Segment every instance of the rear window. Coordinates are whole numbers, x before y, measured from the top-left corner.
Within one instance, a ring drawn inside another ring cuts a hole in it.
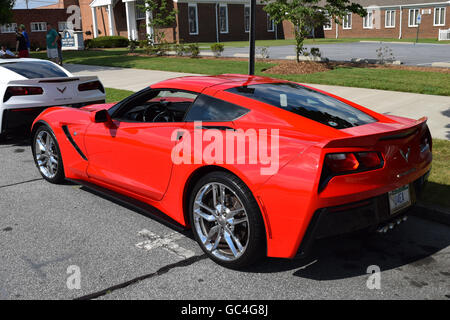
[[[186,116],[185,121],[232,121],[240,117],[248,112],[249,110],[231,103],[205,95],[200,95],[195,101],[192,105],[188,112]]]
[[[0,64],[0,66],[12,71],[28,79],[44,78],[63,77],[68,77],[66,73],[53,64],[47,61],[20,61],[16,62],[9,62]]]
[[[271,84],[260,84],[231,88],[226,91],[254,99],[291,112],[334,128],[340,129],[352,127],[374,122],[377,120],[361,111],[353,107],[338,100],[316,91],[299,85],[294,83],[273,83]]]

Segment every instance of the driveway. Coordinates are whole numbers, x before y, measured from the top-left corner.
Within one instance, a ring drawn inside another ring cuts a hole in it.
[[[428,124],[433,137],[437,138],[450,140],[450,97],[399,92],[369,89],[312,84],[311,86],[327,91],[372,109],[377,112],[402,116],[418,119],[423,116],[428,116]],[[138,69],[66,64],[65,67],[75,75],[97,75],[106,87],[136,91],[140,90],[153,83],[174,77],[187,76],[192,74],[170,72]]]
[[[444,44],[423,44],[401,43],[362,42],[356,42],[352,43],[327,44],[307,45],[308,50],[312,47],[316,47],[320,49],[322,56],[331,60],[340,61],[349,61],[353,58],[373,59],[377,59],[377,54],[376,50],[382,47],[387,47],[391,49],[395,60],[399,60],[408,65],[430,66],[434,63],[450,63],[450,45]],[[288,46],[280,46],[268,47],[269,56],[273,59],[295,59],[295,46],[290,45]],[[248,57],[248,48],[225,48],[223,55],[230,57]]]
[[[54,185],[43,180],[35,169],[28,141],[11,140],[0,145],[0,240],[0,299],[67,299],[78,298],[123,299],[450,299],[450,227],[413,216],[408,220],[387,234],[363,238],[355,236],[324,240],[317,243],[309,257],[297,260],[267,259],[258,265],[243,271],[235,271],[222,268],[205,257],[189,232],[179,232],[155,220],[152,215],[136,211],[81,187],[72,184]],[[377,268],[381,271],[379,289],[367,287],[369,272]],[[79,286],[70,280],[76,274],[80,276]]]

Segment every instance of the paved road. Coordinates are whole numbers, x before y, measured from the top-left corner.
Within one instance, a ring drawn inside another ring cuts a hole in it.
[[[322,89],[360,104],[381,113],[386,113],[418,119],[423,116],[429,117],[428,123],[433,137],[443,139],[450,139],[450,97],[418,94],[379,90],[334,86],[312,84],[311,86]],[[64,66],[70,71],[76,75],[97,75],[106,87],[137,91],[153,83],[167,79],[191,74],[168,72],[149,70],[81,65],[72,65],[68,64]]]
[[[377,59],[377,54],[376,50],[382,47],[387,47],[391,49],[395,60],[399,60],[408,65],[412,65],[429,66],[433,63],[440,62],[450,62],[450,45],[436,44],[422,44],[400,43],[361,42],[353,43],[326,44],[306,45],[308,50],[312,47],[316,47],[320,49],[322,56],[331,60],[342,61],[349,61],[353,58],[373,59]],[[269,57],[275,59],[295,59],[295,46],[290,45],[288,46],[280,46],[268,47]],[[243,47],[241,48],[226,48],[223,55],[231,57],[248,57],[248,48]]]
[[[12,140],[0,145],[0,238],[0,299],[68,299],[91,295],[103,299],[339,299],[450,299],[450,227],[414,217],[386,235],[376,235],[365,240],[356,236],[323,241],[317,244],[310,258],[298,260],[267,259],[257,266],[241,272],[224,269],[206,259],[188,231],[182,234],[154,220],[151,215],[144,215],[75,185],[53,185],[42,180],[34,166],[27,141]],[[367,268],[375,264],[381,268],[381,289],[369,290],[366,285],[368,279]],[[81,276],[80,289],[68,289],[66,280],[76,273],[70,268],[79,268]],[[179,245],[176,249],[156,245],[161,237]],[[141,281],[129,285],[125,282],[144,276]],[[108,289],[118,284],[121,289]]]

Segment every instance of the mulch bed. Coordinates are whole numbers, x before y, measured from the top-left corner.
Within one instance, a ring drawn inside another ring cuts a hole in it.
[[[271,60],[270,63],[279,63],[275,66],[267,69],[263,71],[264,73],[285,75],[296,74],[308,74],[327,71],[335,69],[337,67],[345,67],[366,68],[387,69],[406,70],[428,72],[433,72],[450,74],[450,68],[427,67],[396,65],[390,65],[368,64],[362,63],[340,62],[301,62],[281,60]]]

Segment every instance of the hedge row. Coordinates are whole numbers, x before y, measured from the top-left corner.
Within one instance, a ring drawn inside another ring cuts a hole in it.
[[[126,47],[129,45],[129,41],[126,37],[118,36],[101,36],[103,37],[99,37],[85,40],[84,44],[86,48],[111,48]]]

